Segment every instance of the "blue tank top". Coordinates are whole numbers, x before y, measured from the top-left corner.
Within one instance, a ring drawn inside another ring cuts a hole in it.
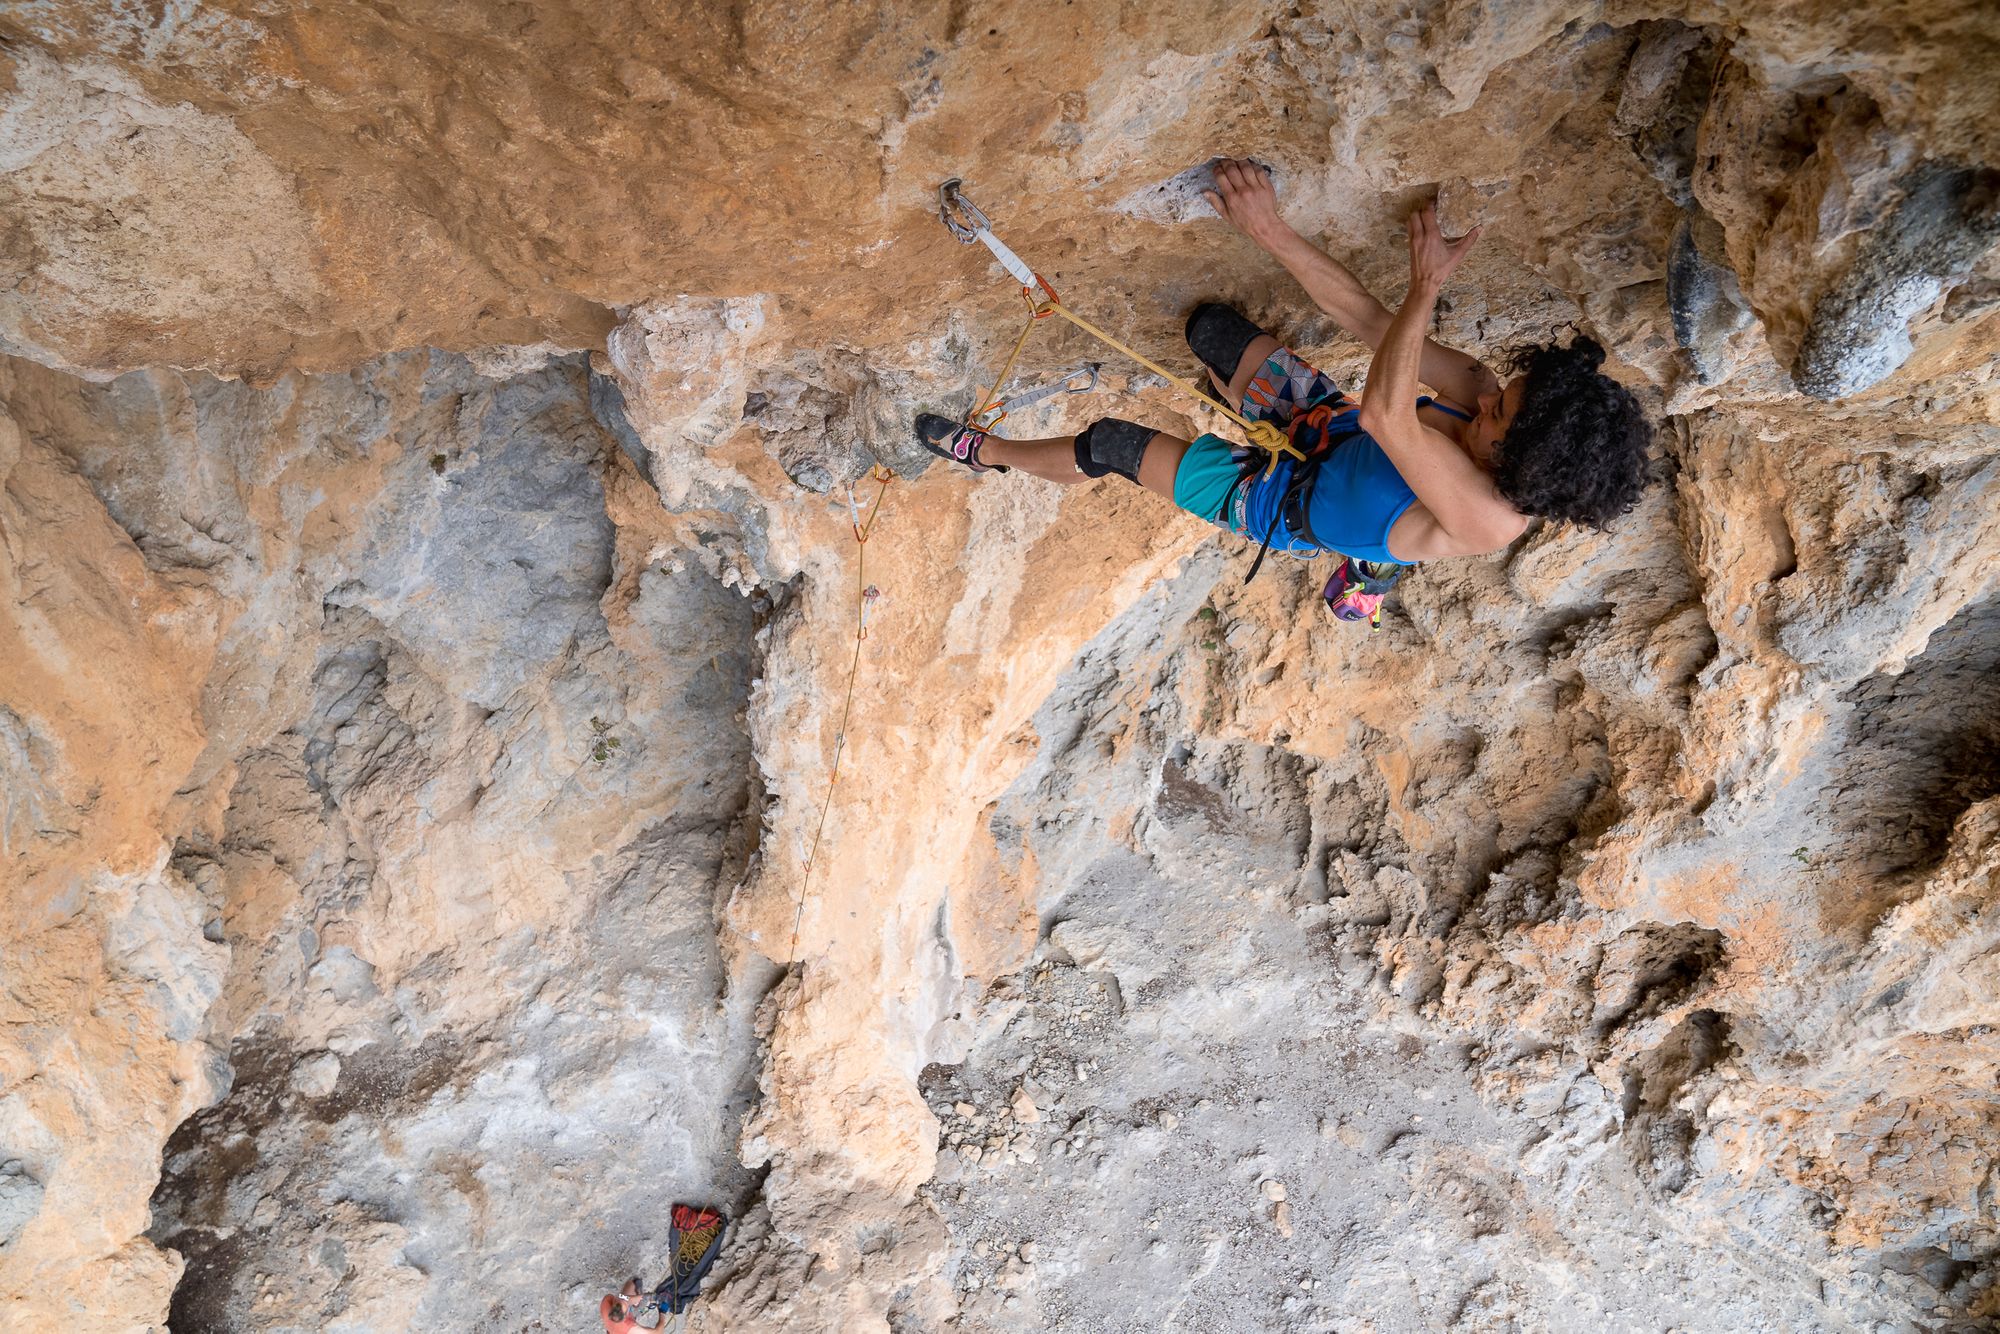
[[[1294,465],[1290,460],[1281,462],[1268,478],[1258,478],[1245,485],[1241,512],[1246,536],[1261,543],[1269,532],[1271,550],[1315,553],[1330,549],[1360,560],[1406,564],[1391,554],[1386,544],[1390,529],[1417,498],[1378,443],[1358,426],[1359,405],[1351,403],[1326,426],[1329,436],[1338,443],[1319,467],[1307,510],[1307,522],[1323,545],[1316,546],[1287,532],[1279,511]],[[1463,420],[1466,415],[1438,402],[1437,408]],[[1434,399],[1419,398],[1418,407],[1433,405]]]

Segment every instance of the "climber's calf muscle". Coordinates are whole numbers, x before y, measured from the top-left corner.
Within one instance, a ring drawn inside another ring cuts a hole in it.
[[[1190,445],[1189,441],[1160,431],[1154,435],[1147,445],[1138,473],[1138,479],[1141,485],[1171,500],[1174,498],[1176,477],[1184,456]]]

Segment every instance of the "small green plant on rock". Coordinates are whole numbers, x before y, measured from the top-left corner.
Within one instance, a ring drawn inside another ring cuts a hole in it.
[[[611,732],[612,725],[605,722],[599,717],[593,716],[589,723],[592,735],[590,758],[601,767],[612,758],[622,745],[622,739]]]

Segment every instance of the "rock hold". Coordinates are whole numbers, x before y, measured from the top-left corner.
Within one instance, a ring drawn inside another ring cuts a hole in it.
[[[1794,371],[1801,391],[1821,399],[1842,398],[1872,387],[1896,371],[1913,353],[1909,324],[1970,271],[1973,264],[2000,241],[2000,171],[1932,161],[1897,183],[1902,197],[1887,218],[1865,236],[1848,270],[1816,304]]]

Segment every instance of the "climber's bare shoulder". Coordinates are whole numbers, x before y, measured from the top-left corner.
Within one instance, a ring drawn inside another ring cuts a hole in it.
[[[1419,377],[1437,397],[1461,412],[1477,413],[1483,396],[1501,392],[1502,383],[1494,371],[1478,359],[1458,349],[1444,347],[1428,340],[1422,353]]]
[[[1467,471],[1453,505],[1456,530],[1421,500],[1414,501],[1391,525],[1386,544],[1391,554],[1400,561],[1411,562],[1486,554],[1504,549],[1525,532],[1530,520],[1502,497],[1484,468]],[[1465,449],[1459,442],[1426,425],[1415,428],[1458,451]]]
[[[1466,540],[1450,533],[1421,502],[1415,502],[1392,525],[1387,545],[1392,555],[1406,563],[1486,554],[1503,549],[1527,529],[1527,516],[1514,515],[1519,525],[1513,536],[1503,541],[1493,541],[1490,535],[1480,540]]]

